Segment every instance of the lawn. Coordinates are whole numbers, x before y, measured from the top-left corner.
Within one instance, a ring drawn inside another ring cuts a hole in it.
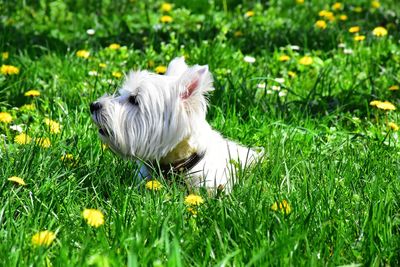
[[[43,0],[39,1],[0,1],[0,137],[0,266],[327,266],[400,266],[400,174],[399,111],[395,108],[400,106],[400,6],[397,0],[353,0],[338,2],[325,0],[217,1],[177,1],[169,3],[154,1]],[[90,117],[89,104],[103,94],[116,91],[130,69],[146,69],[163,74],[169,61],[178,56],[184,56],[189,64],[208,64],[214,78],[214,91],[209,97],[210,102],[207,118],[211,125],[225,136],[248,146],[263,147],[266,155],[263,161],[250,169],[237,168],[237,182],[231,194],[209,194],[203,189],[190,189],[155,176],[157,188],[136,179],[137,167],[133,162],[121,159],[102,144]],[[194,194],[199,202],[189,204],[188,194]]]

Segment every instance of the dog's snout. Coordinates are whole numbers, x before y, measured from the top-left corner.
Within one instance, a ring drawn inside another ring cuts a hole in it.
[[[91,113],[95,113],[93,112],[100,110],[102,106],[101,103],[97,102],[92,102],[90,105],[90,109]]]

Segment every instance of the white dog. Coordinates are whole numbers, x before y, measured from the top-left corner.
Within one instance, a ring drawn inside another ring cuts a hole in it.
[[[115,152],[125,158],[136,159],[146,162],[147,168],[142,166],[141,171],[142,176],[148,176],[150,172],[148,166],[157,167],[165,176],[172,173],[184,175],[186,183],[192,186],[204,186],[210,189],[225,187],[227,192],[231,191],[235,170],[239,164],[244,167],[258,159],[262,154],[223,138],[219,133],[212,129],[206,120],[207,101],[205,96],[208,92],[213,90],[213,80],[207,66],[187,66],[182,56],[171,61],[165,75],[160,75],[146,71],[136,71],[130,73],[122,87],[117,94],[110,96],[103,96],[90,105],[92,118],[99,129],[100,138]]]

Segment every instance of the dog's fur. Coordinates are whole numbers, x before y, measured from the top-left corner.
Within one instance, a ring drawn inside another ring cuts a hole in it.
[[[103,96],[91,104],[92,118],[99,129],[100,138],[114,151],[125,158],[132,158],[150,162],[156,161],[164,165],[172,164],[185,159],[196,153],[200,153],[205,156],[186,174],[187,183],[193,186],[205,186],[209,188],[216,188],[222,184],[229,192],[232,185],[232,163],[235,162],[244,167],[255,160],[261,155],[254,150],[244,147],[234,142],[225,139],[217,132],[212,129],[206,120],[206,113],[207,105],[206,96],[213,88],[213,79],[207,66],[195,65],[189,68],[184,61],[184,57],[180,57],[171,61],[165,75],[160,75],[146,71],[140,71],[130,72],[125,82],[117,94],[110,96]]]

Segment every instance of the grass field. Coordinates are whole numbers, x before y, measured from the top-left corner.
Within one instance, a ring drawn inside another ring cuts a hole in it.
[[[400,175],[399,112],[395,108],[400,105],[400,6],[397,0],[378,1],[352,0],[341,3],[326,0],[216,1],[176,1],[170,5],[157,1],[47,1],[0,1],[0,33],[1,70],[0,79],[0,266],[324,266],[400,266]],[[195,193],[205,201],[197,206],[187,204],[188,190],[182,186],[169,184],[160,177],[155,177],[163,186],[158,190],[147,189],[144,181],[138,184],[135,180],[136,166],[131,162],[122,160],[101,144],[90,118],[89,103],[105,93],[116,91],[129,69],[148,69],[162,73],[170,60],[177,56],[184,56],[189,64],[208,64],[215,80],[215,90],[211,96],[208,118],[211,125],[225,136],[249,146],[263,146],[267,155],[262,163],[250,170],[238,172],[238,182],[231,195],[209,196],[203,189]]]

